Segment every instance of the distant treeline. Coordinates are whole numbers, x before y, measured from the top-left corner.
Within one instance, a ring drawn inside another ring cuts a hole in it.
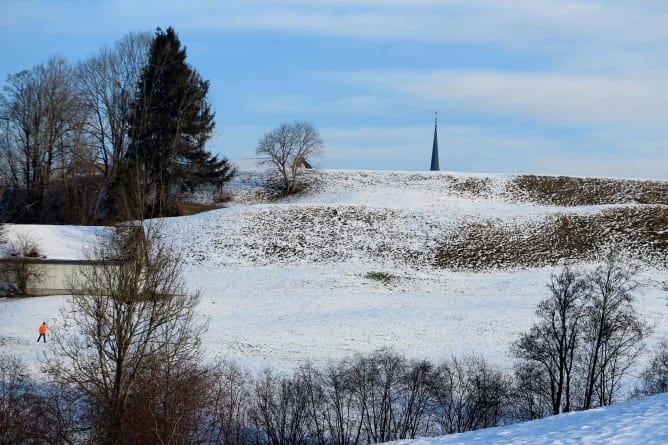
[[[214,115],[207,98],[209,84],[186,61],[186,53],[173,29],[158,30],[153,37],[147,33],[129,33],[112,47],[103,47],[96,55],[74,65],[59,57],[52,57],[45,63],[9,76],[0,100],[0,184],[2,220],[6,222],[89,224],[179,214],[179,193],[206,184],[221,187],[231,176],[232,170],[225,159],[220,160],[204,149],[214,130]]]

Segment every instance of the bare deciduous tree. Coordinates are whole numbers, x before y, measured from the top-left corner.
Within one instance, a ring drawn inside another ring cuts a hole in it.
[[[512,410],[511,417],[513,422],[521,422],[534,420],[543,418],[553,414],[553,405],[551,397],[551,385],[549,381],[550,376],[545,373],[541,364],[537,362],[533,362],[522,360],[515,364],[514,379],[515,379],[511,396],[512,400],[510,404]]]
[[[34,262],[35,259],[42,257],[42,250],[37,240],[29,235],[19,234],[14,242],[9,243],[10,251],[10,257],[3,264],[3,271],[9,282],[15,285],[21,295],[28,296],[30,287],[42,280],[45,276],[45,270],[41,265]]]
[[[100,54],[74,68],[62,58],[52,57],[46,63],[10,76],[0,100],[0,116],[3,120],[2,154],[0,167],[6,190],[5,220],[25,222],[97,222],[105,215],[102,201],[105,196],[106,175],[127,145],[128,113],[150,40],[148,34],[129,34],[117,44],[113,50],[105,49]],[[97,170],[92,170],[101,163],[105,166]]]
[[[82,195],[80,207],[85,207],[85,214],[99,218],[107,215],[109,198],[108,189],[114,175],[118,170],[118,163],[123,153],[127,151],[129,137],[128,133],[129,117],[135,90],[150,47],[151,37],[149,33],[128,33],[112,47],[104,47],[95,55],[77,65],[76,75],[79,94],[85,119],[83,133],[86,149],[76,156],[73,170],[77,173],[78,195]]]
[[[275,375],[268,370],[256,384],[255,391],[255,404],[249,413],[256,430],[264,439],[259,439],[259,444],[276,445],[295,445],[307,443],[308,433],[308,402],[303,382],[298,379],[292,379]]]
[[[515,356],[524,362],[534,363],[542,369],[547,379],[545,392],[551,403],[552,414],[571,411],[572,407],[574,369],[576,354],[582,334],[582,320],[585,314],[585,293],[587,285],[581,272],[575,271],[565,266],[560,273],[552,275],[548,286],[552,295],[540,303],[536,312],[539,321],[515,343],[513,348]]]
[[[222,443],[230,445],[243,445],[251,442],[249,408],[251,403],[252,385],[252,376],[247,372],[233,363],[223,362],[213,367],[210,377],[208,412],[210,422],[208,431],[211,443]]]
[[[142,33],[129,33],[117,42],[113,48],[103,47],[98,54],[79,64],[77,70],[82,100],[88,114],[87,134],[94,149],[94,157],[91,161],[102,163],[103,168],[98,172],[106,176],[112,171],[110,167],[117,164],[123,153],[127,150],[129,118],[137,84],[141,75],[141,71],[146,64],[152,38],[149,32]]]
[[[77,434],[82,428],[83,423],[77,393],[68,387],[50,382],[40,382],[34,379],[30,371],[22,361],[16,357],[0,353],[0,444],[26,444],[30,443],[57,444],[68,444],[77,443]]]
[[[586,366],[586,374],[584,394],[583,409],[612,404],[620,389],[622,378],[627,375],[643,348],[643,341],[649,332],[649,327],[636,313],[632,304],[634,299],[633,292],[637,287],[638,266],[621,263],[616,257],[609,255],[604,263],[588,274],[588,281],[590,287],[586,321],[584,328],[585,340],[580,362]]]
[[[351,364],[346,361],[342,361],[338,364],[330,364],[322,375],[323,399],[323,417],[328,429],[330,439],[336,445],[356,445],[360,443],[362,425],[357,414],[356,395],[352,379],[353,375]]]
[[[73,150],[80,145],[81,124],[82,119],[80,102],[75,90],[74,70],[63,58],[51,57],[46,64],[38,65],[29,71],[25,71],[9,76],[2,103],[1,115],[10,121],[12,131],[10,144],[6,144],[4,160],[9,163],[5,177],[11,180],[17,194],[15,208],[23,213],[19,217],[31,221],[43,221],[49,219],[51,208],[50,186],[54,177],[61,177],[71,164]]]
[[[384,442],[399,439],[395,426],[396,419],[395,415],[398,408],[398,391],[401,380],[405,372],[406,360],[402,357],[389,350],[379,350],[369,356],[359,356],[353,367],[353,384],[356,392],[358,408],[361,418],[362,427],[365,434],[367,443],[373,443]]]
[[[114,265],[88,267],[72,279],[70,305],[61,313],[68,329],[54,332],[60,361],[52,362],[49,371],[57,380],[74,386],[85,395],[91,411],[94,439],[100,443],[133,443],[136,431],[132,431],[131,402],[141,388],[141,383],[158,370],[161,378],[171,370],[183,369],[186,363],[196,363],[199,356],[199,327],[195,317],[197,297],[186,293],[181,280],[179,260],[172,250],[160,242],[155,228],[149,227],[144,238],[141,226],[130,228],[117,228],[100,241],[93,254],[95,259],[114,259]],[[154,425],[154,431],[157,436],[164,425]]]
[[[410,439],[428,431],[432,420],[431,411],[434,405],[433,389],[436,382],[436,374],[434,366],[426,360],[410,362],[407,366],[400,387],[399,405],[401,408],[396,427],[398,437],[405,439]]]
[[[436,398],[434,412],[435,419],[442,429],[442,433],[449,434],[469,431],[501,425],[504,421],[510,390],[510,382],[501,372],[491,369],[481,357],[468,357],[463,360],[454,359],[449,363],[443,363],[438,367],[434,392]]]
[[[306,160],[321,156],[324,149],[324,143],[318,131],[310,124],[303,122],[296,122],[291,124],[284,124],[264,135],[256,149],[257,154],[268,158],[280,175],[286,196],[295,192],[299,189],[299,175],[300,163],[306,162]]]
[[[643,397],[668,392],[668,340],[664,339],[658,346],[649,364],[642,373],[639,384],[633,393],[634,397]]]
[[[33,415],[33,405],[36,392],[35,384],[30,379],[28,370],[18,358],[3,354],[0,357],[0,443],[4,444],[27,443],[31,436],[35,419]]]
[[[148,370],[140,374],[128,400],[126,434],[132,434],[132,442],[150,445],[169,444],[188,444],[211,443],[209,438],[212,430],[209,426],[213,421],[209,418],[211,398],[209,397],[211,382],[208,370],[202,368],[197,364],[189,361],[180,363],[156,363]]]

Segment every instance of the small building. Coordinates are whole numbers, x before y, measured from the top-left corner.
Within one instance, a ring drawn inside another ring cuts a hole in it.
[[[80,160],[73,163],[71,169],[77,176],[106,176],[111,170],[111,165],[99,163]]]
[[[86,260],[70,260],[38,258],[16,257],[0,258],[1,282],[14,284],[7,271],[10,269],[17,270],[23,269],[25,271],[32,269],[31,274],[39,275],[39,279],[27,279],[27,296],[65,295],[70,293],[70,279],[80,273],[84,268],[97,267],[115,267],[120,262],[111,260],[106,261]]]
[[[300,156],[301,157],[296,158],[294,164],[296,168],[312,169],[312,166],[304,157]]]
[[[89,259],[82,258],[83,254],[83,246],[80,256],[74,256],[75,259],[47,258],[40,253],[26,252],[22,254],[10,251],[0,258],[0,283],[5,284],[6,294],[18,294],[11,289],[20,289],[25,296],[65,295],[70,293],[71,280],[84,272],[88,274],[92,272],[99,273],[107,271],[113,276],[120,270],[116,269],[127,263],[127,259],[137,258],[145,253],[146,245],[146,236],[142,226],[129,224],[114,227],[114,232],[119,238],[110,242],[123,244],[114,244],[114,257]]]

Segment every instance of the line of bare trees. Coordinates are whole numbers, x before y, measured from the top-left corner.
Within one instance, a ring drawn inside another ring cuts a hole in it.
[[[131,390],[123,393],[123,410],[109,411],[112,407],[108,389],[94,387],[82,392],[77,385],[55,380],[44,385],[30,379],[28,369],[13,357],[3,355],[0,365],[0,444],[42,443],[53,444],[78,443],[121,444],[142,443],[268,445],[358,445],[470,431],[528,420],[524,382],[491,368],[481,358],[453,359],[438,365],[425,361],[408,360],[388,349],[357,356],[318,368],[310,364],[302,365],[291,375],[267,371],[256,376],[232,363],[205,365],[195,363],[147,364],[133,379]],[[668,368],[656,369],[656,363],[667,354],[664,347],[643,375],[637,397],[666,391]],[[660,381],[664,386],[647,389]],[[102,381],[95,376],[89,383]]]
[[[52,57],[45,63],[9,76],[0,101],[0,126],[3,136],[0,140],[0,175],[4,186],[5,220],[27,222],[70,222],[83,223],[98,222],[102,214],[102,201],[116,163],[128,144],[127,125],[135,90],[150,47],[151,36],[147,33],[125,35],[113,48],[105,47],[97,54],[75,65],[57,56]]]
[[[0,412],[7,421],[0,415],[0,443],[27,443],[39,439],[44,443],[156,444],[161,443],[218,443],[258,445],[316,444],[357,445],[468,431],[512,422],[510,403],[511,387],[508,378],[487,366],[482,359],[455,360],[436,366],[427,361],[410,361],[388,350],[383,350],[367,355],[360,355],[319,369],[309,364],[302,366],[291,376],[267,371],[255,377],[230,362],[205,367],[191,362],[133,364],[117,381],[106,377],[114,374],[105,368],[98,371],[91,361],[85,367],[59,368],[59,372],[68,374],[42,385],[27,378],[27,370],[15,359],[5,357],[0,372],[3,382],[0,392]],[[142,372],[133,374],[140,367]]]

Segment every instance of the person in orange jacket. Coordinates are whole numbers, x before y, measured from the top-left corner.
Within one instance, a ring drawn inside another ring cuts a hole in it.
[[[37,342],[39,342],[42,338],[44,339],[44,343],[46,343],[46,337],[47,327],[45,322],[43,322],[41,326],[40,324],[39,331],[39,336]]]

